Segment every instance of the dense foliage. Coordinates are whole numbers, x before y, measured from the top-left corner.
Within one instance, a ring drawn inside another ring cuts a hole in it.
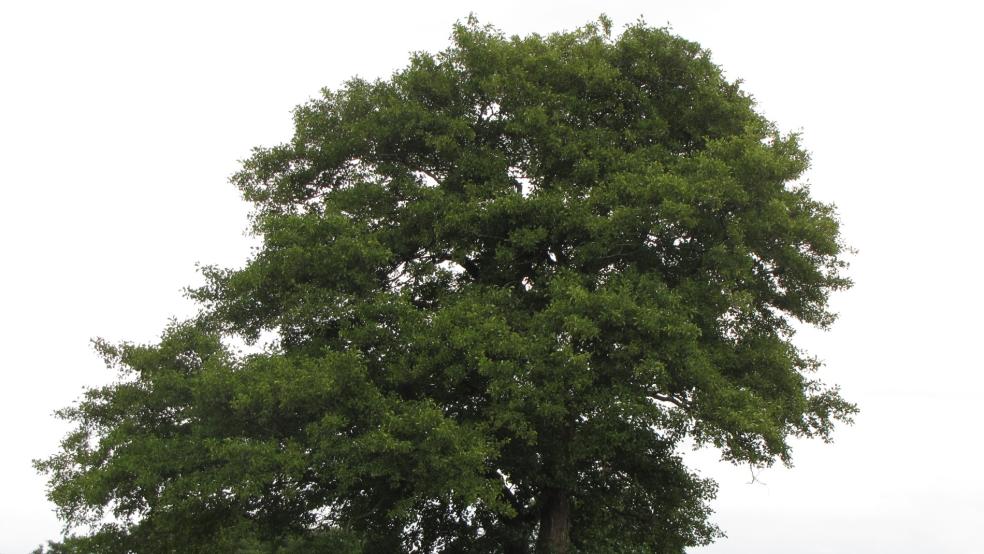
[[[809,161],[794,135],[781,135],[696,44],[639,23],[613,37],[606,19],[573,32],[508,38],[473,21],[454,27],[452,47],[436,55],[418,54],[388,81],[353,80],[296,109],[294,137],[284,145],[256,150],[233,180],[255,207],[253,228],[263,244],[242,269],[204,268],[205,284],[189,293],[203,305],[200,318],[170,325],[157,345],[96,343],[120,380],[89,392],[60,415],[76,424],[58,454],[37,464],[50,478],[50,496],[68,525],[93,523],[92,534],[66,540],[59,548],[89,552],[493,552],[677,553],[715,538],[706,507],[715,486],[689,472],[676,453],[684,438],[718,447],[730,462],[762,464],[789,460],[791,436],[828,438],[834,421],[847,419],[855,408],[813,378],[816,362],[792,344],[794,322],[828,326],[828,293],[847,286],[836,215],[798,182]],[[247,356],[229,347],[235,338],[272,343]]]

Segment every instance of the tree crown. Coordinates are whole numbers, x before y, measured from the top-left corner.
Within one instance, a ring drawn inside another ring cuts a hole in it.
[[[99,519],[106,507],[121,520],[79,543],[115,551],[172,551],[315,548],[339,551],[548,552],[677,552],[715,537],[706,506],[714,485],[689,473],[674,450],[684,437],[719,447],[730,461],[763,464],[790,460],[789,436],[829,437],[835,420],[847,420],[855,408],[812,376],[818,364],[792,343],[795,321],[825,327],[833,321],[827,295],[849,285],[834,207],[814,200],[800,179],[809,162],[795,135],[779,132],[697,44],[638,22],[613,38],[608,19],[573,32],[510,38],[471,19],[454,27],[451,47],[437,54],[419,53],[389,80],[353,80],[295,109],[295,136],[277,147],[256,149],[233,180],[256,209],[251,224],[263,245],[242,269],[204,268],[205,284],[188,292],[204,306],[200,318],[171,326],[157,345],[97,344],[109,363],[123,371],[121,382],[93,390],[61,415],[78,424],[58,454],[37,464],[51,476],[50,495],[69,524]],[[275,332],[276,341],[260,353],[237,356],[222,340],[237,334],[255,342],[264,332]]]

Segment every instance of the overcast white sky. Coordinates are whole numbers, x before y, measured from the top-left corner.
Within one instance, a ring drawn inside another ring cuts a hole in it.
[[[112,377],[88,347],[90,336],[152,342],[169,318],[194,312],[179,290],[196,282],[195,261],[234,266],[245,260],[251,243],[243,235],[248,210],[226,179],[254,145],[271,145],[291,136],[290,108],[352,76],[385,77],[407,61],[409,51],[445,48],[452,23],[471,12],[511,34],[571,29],[607,12],[619,27],[640,17],[708,47],[730,77],[741,77],[765,114],[787,130],[801,129],[815,164],[809,176],[815,196],[838,204],[847,240],[859,250],[850,273],[857,287],[833,300],[842,317],[830,333],[803,332],[800,342],[828,363],[823,375],[863,409],[854,427],[840,429],[833,445],[798,443],[795,468],[765,470],[752,485],[748,469],[721,465],[712,451],[691,455],[694,465],[720,482],[716,520],[730,536],[699,553],[976,553],[984,551],[984,479],[980,470],[982,363],[980,359],[982,147],[981,15],[973,2],[535,2],[297,2],[68,2],[0,0],[0,353],[0,448],[0,554],[24,554],[60,530],[29,460],[52,453],[65,429],[50,413]]]

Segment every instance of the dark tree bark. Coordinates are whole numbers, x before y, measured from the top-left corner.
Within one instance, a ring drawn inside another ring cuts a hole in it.
[[[571,509],[569,492],[558,488],[548,488],[543,492],[542,506],[540,516],[540,530],[537,542],[536,554],[570,554],[570,531]]]

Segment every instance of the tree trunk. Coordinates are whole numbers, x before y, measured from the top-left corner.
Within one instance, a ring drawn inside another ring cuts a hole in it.
[[[557,488],[547,488],[543,493],[540,517],[540,527],[536,550],[537,554],[570,554],[570,496],[568,492]]]

